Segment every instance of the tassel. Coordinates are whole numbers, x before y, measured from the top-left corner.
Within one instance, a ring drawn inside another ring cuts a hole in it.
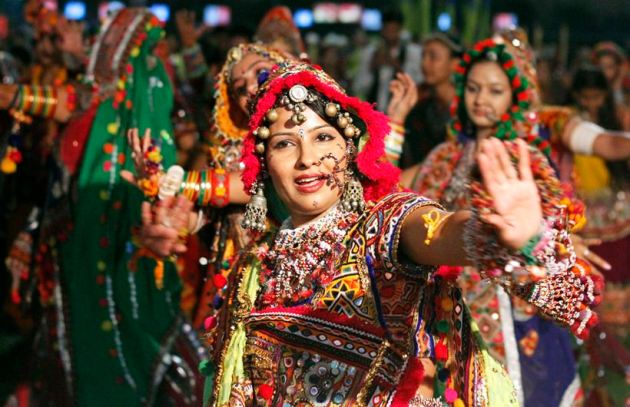
[[[391,407],[404,407],[409,406],[412,398],[414,398],[424,378],[424,368],[419,359],[412,357],[408,363],[404,373],[401,378],[394,397],[391,404]]]

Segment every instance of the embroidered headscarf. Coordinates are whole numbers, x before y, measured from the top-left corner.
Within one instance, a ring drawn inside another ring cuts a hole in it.
[[[361,122],[342,126],[342,134],[358,143],[359,151],[354,162],[362,177],[361,181],[364,189],[365,200],[375,200],[393,191],[398,182],[399,170],[386,160],[384,139],[390,130],[387,117],[383,113],[376,111],[372,105],[355,97],[348,96],[338,83],[334,80],[319,67],[300,62],[281,64],[273,70],[268,80],[260,87],[254,103],[249,125],[249,132],[243,145],[242,160],[245,169],[242,175],[246,190],[250,191],[255,182],[259,180],[264,155],[258,146],[265,142],[259,130],[266,125],[268,111],[280,105],[283,97],[288,92],[302,92],[305,98],[313,91],[325,98],[326,102],[336,105],[338,114],[350,113]],[[350,135],[347,129],[352,129],[356,134]]]
[[[469,128],[470,120],[467,113],[464,101],[465,87],[468,73],[475,63],[486,60],[496,62],[503,70],[508,77],[513,95],[513,102],[508,111],[500,117],[496,125],[495,136],[503,140],[512,140],[520,136],[524,138],[530,144],[535,146],[547,155],[550,153],[550,146],[548,141],[540,137],[536,131],[522,131],[530,126],[526,126],[526,116],[528,111],[533,108],[537,100],[537,94],[535,84],[535,72],[530,58],[525,53],[521,59],[516,52],[521,41],[515,36],[507,45],[505,38],[481,40],[465,53],[456,71],[455,77],[456,85],[456,95],[451,106],[451,122],[449,128],[449,132],[460,140],[474,137]],[[529,72],[526,68],[527,66],[533,67]]]
[[[238,117],[234,110],[239,108],[232,99],[230,90],[232,83],[232,78],[231,76],[233,67],[248,53],[254,53],[270,60],[275,64],[283,62],[287,57],[278,51],[261,44],[247,43],[243,43],[230,49],[227,54],[227,58],[223,66],[216,79],[214,99],[215,97],[215,103],[213,114],[214,124],[218,137],[222,138],[242,140],[248,132],[247,128],[243,128],[234,122],[234,116]]]

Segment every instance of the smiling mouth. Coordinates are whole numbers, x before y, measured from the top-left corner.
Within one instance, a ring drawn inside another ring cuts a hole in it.
[[[299,191],[304,192],[314,192],[320,189],[325,183],[328,179],[328,175],[321,174],[320,175],[306,176],[300,177],[295,180],[296,187]]]

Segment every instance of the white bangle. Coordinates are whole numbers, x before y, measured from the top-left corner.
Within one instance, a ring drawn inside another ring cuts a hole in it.
[[[191,231],[190,230],[190,234],[195,234],[205,225],[205,221],[204,217],[203,210],[199,210],[197,219],[195,225]]]
[[[599,135],[605,132],[605,129],[591,122],[585,121],[580,121],[573,130],[570,137],[570,148],[574,153],[592,155],[594,142]]]

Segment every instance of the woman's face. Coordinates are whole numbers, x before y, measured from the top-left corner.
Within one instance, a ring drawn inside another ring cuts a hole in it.
[[[613,84],[617,80],[621,73],[621,64],[611,55],[606,55],[606,54],[599,57],[597,63],[601,69],[604,75],[610,84]]]
[[[340,187],[344,179],[344,171],[347,165],[346,142],[337,129],[324,120],[308,107],[304,113],[306,120],[300,125],[296,125],[290,120],[292,112],[284,107],[278,108],[278,119],[270,127],[270,135],[266,147],[266,158],[267,168],[273,184],[280,198],[291,213],[293,224],[297,226],[313,219],[322,214],[338,201],[342,191]]]
[[[508,77],[496,62],[487,61],[477,63],[470,69],[465,87],[465,103],[467,114],[477,129],[481,129],[493,127],[503,114],[507,112],[512,103],[512,92]]]
[[[258,77],[262,72],[271,70],[275,63],[264,57],[253,52],[245,53],[241,60],[236,63],[232,68],[231,77],[231,92],[232,96],[243,113],[248,114],[248,105],[255,95],[258,89]]]
[[[607,92],[606,90],[593,87],[594,88],[584,88],[578,91],[574,92],[574,97],[576,101],[580,108],[586,111],[590,114],[592,119],[596,118],[599,111],[603,106],[606,100]]]
[[[451,52],[447,46],[438,40],[432,40],[425,43],[423,49],[421,67],[425,80],[426,84],[433,86],[449,81],[452,73],[454,71],[457,60],[456,58],[452,58]]]

